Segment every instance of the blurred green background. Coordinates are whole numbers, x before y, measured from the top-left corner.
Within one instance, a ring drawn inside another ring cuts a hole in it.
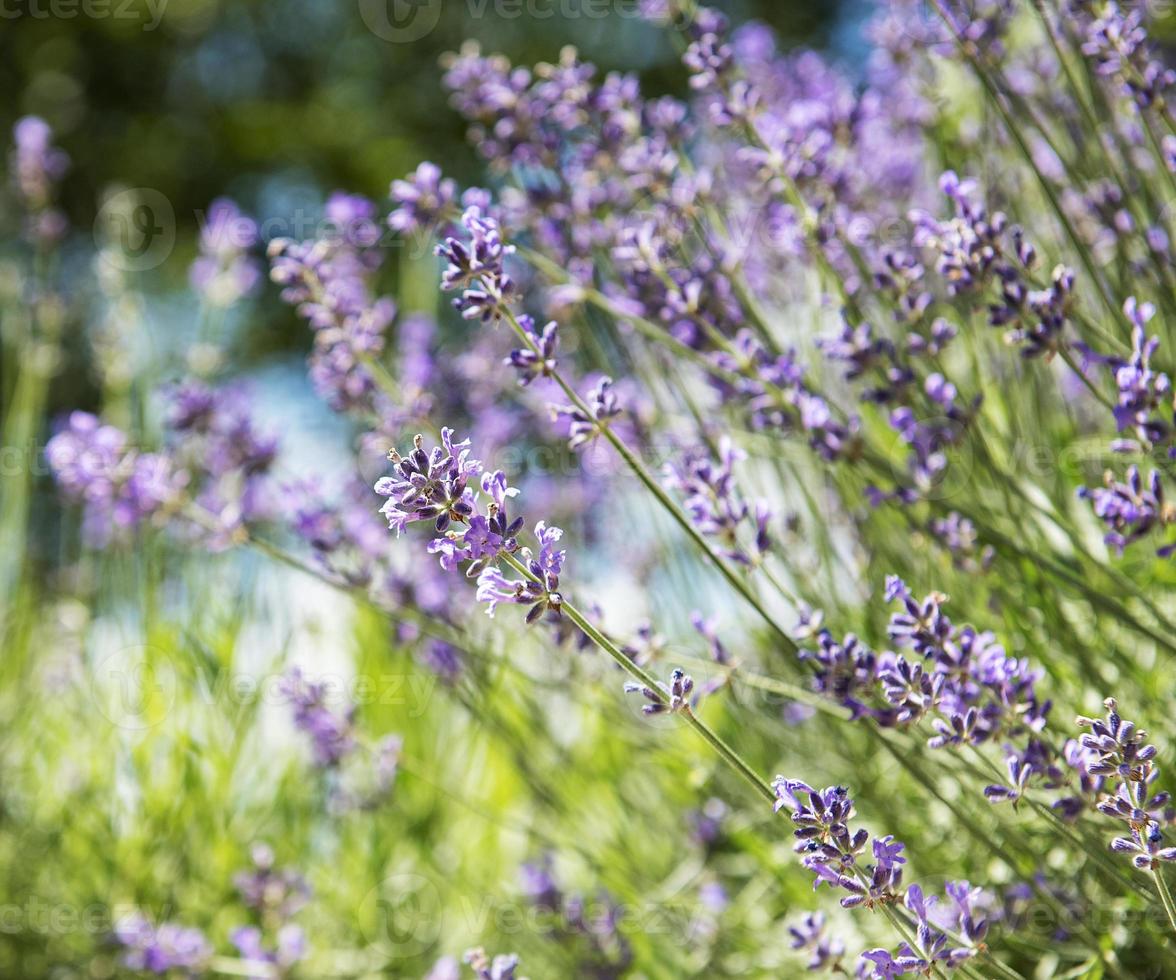
[[[60,255],[71,282],[95,292],[92,250],[102,244],[97,215],[107,195],[131,188],[166,200],[175,219],[176,243],[160,266],[128,276],[125,285],[145,297],[153,332],[124,323],[120,329],[181,352],[194,339],[185,335],[198,316],[186,279],[200,224],[211,200],[227,195],[262,222],[262,236],[310,237],[326,196],[336,188],[366,195],[384,204],[390,181],[408,174],[421,160],[434,160],[464,186],[485,182],[485,171],[441,85],[440,57],[471,39],[523,66],[557,59],[563,46],[573,44],[602,71],[637,72],[647,93],[686,94],[686,77],[667,33],[637,18],[637,0],[415,0],[416,8],[400,0],[0,0],[0,129],[8,133],[17,118],[32,113],[47,119],[72,165],[58,192],[73,229]],[[862,42],[854,30],[869,0],[743,0],[719,5],[737,24],[757,19],[773,24],[784,42],[832,49],[852,66]],[[232,330],[234,368],[245,373],[309,350],[311,335],[269,288],[251,302]],[[50,395],[50,418],[74,408],[98,409],[98,384],[83,348],[68,348]],[[437,303],[433,270],[418,278],[403,256],[387,264],[388,289],[405,306]]]
[[[481,169],[441,88],[438,58],[470,37],[522,64],[555,59],[562,45],[574,44],[603,70],[637,71],[654,91],[683,92],[685,78],[665,34],[636,18],[636,0],[445,0],[421,6],[404,37],[416,34],[435,18],[437,25],[417,40],[389,41],[386,18],[404,15],[402,0],[7,0],[0,13],[0,86],[6,94],[0,116],[6,131],[20,114],[37,113],[51,122],[76,165],[67,189],[70,214],[85,215],[102,188],[113,182],[158,189],[172,201],[181,220],[225,192],[261,214],[280,213],[290,201],[316,197],[325,188],[343,187],[380,199],[392,177],[401,176],[423,159],[436,159],[461,180],[476,180]],[[785,39],[827,47],[848,3],[790,0],[750,0],[722,5],[739,23],[755,17],[771,23]],[[77,17],[51,16],[48,11],[72,9]]]

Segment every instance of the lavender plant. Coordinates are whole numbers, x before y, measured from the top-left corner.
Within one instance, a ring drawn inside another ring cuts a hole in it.
[[[43,454],[65,505],[67,572],[34,600],[3,599],[0,621],[22,651],[5,669],[16,693],[44,672],[34,651],[67,638],[76,649],[72,697],[102,676],[103,638],[118,634],[146,693],[101,742],[119,772],[79,774],[75,797],[111,804],[111,825],[70,827],[70,847],[101,852],[116,828],[179,836],[169,798],[199,811],[218,847],[202,869],[177,845],[172,859],[216,901],[118,850],[102,880],[137,910],[80,952],[58,941],[49,955],[158,975],[461,977],[508,980],[524,959],[532,976],[777,976],[804,969],[860,976],[1168,976],[1176,924],[1168,876],[1175,809],[1159,784],[1171,723],[1173,458],[1171,206],[1176,202],[1176,124],[1166,102],[1175,79],[1142,11],[1098,2],[879,3],[867,26],[872,54],[853,76],[814,52],[784,51],[769,30],[681,0],[643,0],[640,13],[679,49],[689,98],[647,92],[634,74],[601,73],[572,49],[529,69],[469,44],[445,60],[445,86],[485,169],[485,185],[465,188],[432,162],[391,183],[387,204],[342,191],[329,196],[315,237],[271,237],[228,198],[210,205],[188,277],[204,316],[248,315],[264,250],[278,298],[308,330],[307,384],[332,415],[332,465],[308,465],[296,430],[274,439],[227,354],[165,363],[145,414],[102,391],[102,412],[73,411],[45,425],[47,381],[72,325],[47,261],[70,233],[56,190],[68,167],[45,122],[24,118],[14,130],[11,183],[30,271],[4,347],[23,355],[6,403],[6,438],[52,431]],[[26,733],[1,748],[16,788],[0,792],[0,821],[32,820],[32,774],[64,768]],[[229,703],[221,690],[261,635],[283,710]],[[457,915],[474,897],[505,896],[520,865],[527,911],[558,918],[547,930]],[[429,692],[418,715],[397,692],[331,700],[329,639],[348,682],[378,677]],[[240,607],[217,577],[258,572],[278,580],[283,630],[244,623],[267,594],[242,576]],[[1058,720],[1111,691],[1147,714],[1151,737],[1120,717],[1114,697],[1077,738]],[[4,497],[3,526],[24,528],[36,485],[26,473]],[[142,591],[128,640],[125,609],[103,577],[128,566]],[[256,841],[283,832],[306,853],[294,872]],[[4,559],[5,597],[36,587],[21,560]],[[425,275],[451,303],[426,310],[404,280]],[[326,625],[308,621],[291,582],[312,589]],[[690,910],[666,932],[650,911]],[[288,755],[272,749],[274,725],[293,735]],[[14,695],[7,717],[37,710]]]

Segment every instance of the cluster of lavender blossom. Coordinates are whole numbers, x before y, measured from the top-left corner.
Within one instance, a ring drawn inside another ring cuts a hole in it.
[[[977,199],[978,184],[947,171],[938,183],[953,205],[954,217],[940,221],[920,206],[909,213],[915,228],[908,247],[898,249],[862,236],[854,223],[864,214],[872,228],[887,210],[872,199],[858,211],[856,159],[831,153],[871,146],[864,133],[847,141],[807,133],[805,142],[773,116],[773,106],[795,106],[795,101],[774,97],[772,71],[788,74],[771,56],[770,42],[728,37],[724,18],[704,9],[687,13],[670,3],[652,5],[649,13],[683,21],[690,46],[684,60],[719,130],[735,130],[747,158],[771,162],[770,173],[797,192],[791,206],[810,208],[808,238],[820,261],[836,272],[846,296],[856,297],[868,269],[877,300],[885,301],[896,318],[912,325],[903,359],[888,340],[874,338],[867,323],[847,325],[841,337],[824,345],[827,357],[848,362],[850,380],[870,370],[879,381],[863,394],[864,401],[895,405],[889,422],[912,450],[910,464],[916,490],[926,491],[946,466],[945,449],[963,438],[980,401],[958,404],[956,386],[935,369],[924,374],[922,408],[911,403],[916,361],[927,356],[934,362],[958,329],[942,316],[928,323],[927,313],[940,297],[964,304],[959,315],[966,322],[973,300],[988,297],[989,322],[1010,327],[1006,338],[1028,358],[1077,348],[1090,363],[1091,348],[1068,333],[1075,297],[1075,273],[1060,264],[1044,284],[1034,276],[1039,252],[1001,211],[990,213]],[[926,116],[924,98],[911,88],[910,64],[955,38],[973,53],[1003,57],[1002,38],[1012,17],[1000,4],[961,10],[946,4],[928,26],[909,5],[892,4],[882,11],[872,30],[880,49],[871,69],[879,84],[903,79],[884,122],[873,121],[878,128],[895,134]],[[1140,11],[1086,3],[1074,5],[1075,29],[1096,72],[1117,82],[1137,112],[1158,111],[1170,125],[1161,97],[1172,76],[1150,51]],[[1148,366],[1159,342],[1142,334],[1153,307],[1129,296],[1123,317],[1135,327],[1133,356],[1093,355],[1111,368],[1118,391],[1115,419],[1119,430],[1134,429],[1136,440],[1115,440],[1115,450],[1144,449],[1167,442],[1170,420],[1155,414],[1170,398],[1166,376]],[[1125,483],[1107,477],[1107,487],[1085,491],[1108,526],[1107,543],[1119,549],[1172,523],[1156,473],[1144,481],[1133,466]],[[917,168],[898,165],[890,200],[918,202]],[[1147,251],[1167,263],[1167,243],[1162,221],[1144,227]],[[1134,229],[1134,220],[1120,205],[1105,218],[1118,237]],[[646,234],[642,255],[658,254],[673,237]],[[910,502],[914,497],[902,487],[888,495],[874,490],[874,499]],[[940,285],[931,289],[919,254],[930,255]],[[824,401],[816,395],[816,415],[801,412],[801,425],[827,417]],[[819,434],[814,444],[826,458],[839,458],[841,439],[823,447]],[[868,89],[853,108],[864,117],[876,103]],[[914,38],[920,23],[931,28],[922,42]],[[831,157],[844,168],[826,172]],[[802,392],[792,391],[791,401],[807,401]],[[788,387],[769,377],[766,388]],[[755,53],[741,65],[740,49]],[[918,140],[894,140],[907,148]]]
[[[301,874],[291,868],[276,868],[274,851],[267,844],[257,843],[251,850],[251,867],[237,874],[233,880],[241,902],[257,921],[234,927],[229,938],[240,959],[234,966],[234,974],[258,980],[286,977],[307,956],[308,948],[303,928],[291,920],[311,899],[311,889]],[[154,924],[140,911],[121,918],[115,927],[114,938],[124,951],[122,961],[128,969],[160,976],[201,977],[211,972],[216,947],[201,929],[172,922]]]
[[[476,980],[527,980],[517,973],[520,958],[515,954],[500,954],[491,958],[482,947],[476,947],[464,952],[461,962],[468,966]],[[458,959],[453,956],[446,956],[436,962],[424,980],[460,980],[464,976]]]
[[[914,942],[903,942],[895,952],[880,947],[862,952],[859,976],[889,978],[906,974],[928,973],[936,966],[956,968],[979,954],[990,924],[983,911],[989,899],[965,880],[946,884],[947,905],[939,906],[938,896],[927,896],[917,883],[902,887],[905,845],[889,836],[871,839],[867,830],[849,826],[856,814],[852,798],[843,786],[816,790],[801,781],[778,776],[774,783],[777,812],[786,808],[797,827],[795,848],[805,867],[814,873],[814,890],[822,884],[847,893],[839,901],[843,908],[902,907],[913,921]],[[794,947],[811,952],[810,970],[837,969],[845,944],[823,935],[823,919],[809,918],[800,929],[793,929]],[[874,861],[870,865],[861,861],[868,844]]]
[[[186,483],[185,474],[176,471],[165,454],[139,452],[129,445],[126,434],[116,427],[104,424],[93,414],[77,411],[70,414],[65,426],[46,444],[46,459],[65,497],[83,506],[83,535],[92,545],[101,546],[150,519],[178,501]]]
[[[52,130],[44,120],[35,116],[26,116],[17,121],[13,130],[14,146],[11,157],[10,172],[12,181],[25,215],[25,235],[28,241],[39,249],[46,249],[64,237],[68,229],[68,221],[64,213],[54,203],[55,186],[69,168],[70,160],[66,153],[53,145]]]
[[[1134,724],[1121,718],[1114,698],[1105,701],[1106,716],[1102,719],[1078,718],[1078,724],[1091,730],[1067,745],[1067,758],[1080,773],[1084,787],[1102,791],[1096,807],[1100,813],[1124,824],[1128,836],[1116,837],[1111,844],[1112,850],[1129,855],[1136,869],[1153,871],[1163,862],[1176,862],[1176,847],[1166,845],[1162,829],[1176,824],[1176,810],[1172,807],[1170,794],[1153,788],[1160,771],[1154,761],[1157,753],[1155,747],[1146,743],[1147,733]]]
[[[277,440],[259,432],[248,411],[246,396],[237,386],[214,387],[192,379],[165,391],[167,444],[160,452],[141,452],[131,444],[126,433],[86,412],[74,412],[46,445],[45,458],[65,497],[81,506],[84,535],[91,545],[100,547],[125,537],[141,525],[175,519],[187,530],[205,534],[208,547],[224,548],[240,537],[247,523],[264,520],[272,514],[274,506],[267,477],[277,454]]]
[[[747,456],[736,448],[729,437],[724,436],[719,443],[717,461],[703,448],[690,449],[666,466],[667,485],[681,493],[687,512],[694,523],[704,534],[719,539],[723,556],[748,566],[754,566],[762,561],[771,548],[769,525],[772,513],[766,500],[756,500],[753,511],[738,491],[734,476],[734,464]],[[739,532],[750,525],[751,547],[739,543]]]
[[[1024,754],[1035,755],[1034,735],[1042,730],[1051,705],[1037,696],[1035,685],[1041,674],[1024,661],[1009,657],[990,632],[979,632],[969,625],[957,627],[945,613],[946,595],[932,593],[919,602],[902,580],[892,575],[886,582],[885,599],[898,602],[901,608],[891,616],[887,633],[899,648],[911,651],[911,658],[890,650],[876,654],[851,633],[839,643],[826,627],[816,631],[817,649],[801,651],[801,659],[813,666],[815,690],[849,709],[854,719],[869,719],[883,727],[913,727],[929,719],[935,732],[929,742],[933,746],[1025,743]],[[808,636],[811,616],[805,616],[797,635]]]
[[[866,720],[884,728],[917,728],[927,720],[933,729],[927,744],[933,748],[999,745],[1007,768],[1009,783],[988,785],[983,793],[990,802],[1017,804],[1034,788],[1056,797],[1050,805],[1061,818],[1070,822],[1095,812],[1127,822],[1131,836],[1116,839],[1111,848],[1135,855],[1135,866],[1149,870],[1159,861],[1176,861],[1176,849],[1164,846],[1162,828],[1176,822],[1168,793],[1152,791],[1157,775],[1154,747],[1142,744],[1146,734],[1117,715],[1114,700],[1108,700],[1105,720],[1079,719],[1092,732],[1056,748],[1046,730],[1051,703],[1040,698],[1035,687],[1043,674],[1024,659],[1010,658],[991,633],[953,624],[943,608],[948,597],[934,592],[918,602],[901,580],[893,576],[887,580],[886,598],[902,606],[889,620],[888,635],[900,648],[912,651],[912,659],[891,650],[876,654],[851,633],[839,643],[826,628],[813,628],[815,613],[803,617],[799,636],[816,636],[816,650],[802,650],[800,657],[814,667],[814,689],[849,710],[854,720]]]
[[[379,415],[381,394],[371,366],[385,349],[387,331],[397,315],[396,304],[389,298],[372,296],[372,277],[382,256],[366,236],[340,234],[302,242],[277,237],[268,244],[272,279],[283,287],[282,299],[294,306],[315,332],[315,345],[310,361],[310,375],[318,393],[337,410],[363,409]],[[333,215],[346,228],[375,217],[375,205],[364,198],[337,194],[328,201],[328,215]]]
[[[330,786],[329,804],[334,812],[375,808],[385,801],[391,792],[397,775],[403,742],[399,735],[388,735],[369,745],[355,726],[355,705],[339,710],[332,703],[332,688],[327,682],[309,679],[297,666],[287,672],[282,680],[281,690],[290,707],[294,726],[309,738],[314,765],[327,776]]]
[[[564,532],[541,521],[533,528],[537,551],[523,546],[518,539],[524,524],[523,518],[509,516],[508,501],[518,493],[502,471],[485,471],[481,461],[470,457],[470,440],[454,442],[452,430],[443,428],[440,444],[425,452],[423,437],[418,435],[408,456],[390,453],[397,474],[380,480],[374,490],[388,499],[380,510],[398,536],[411,523],[430,522],[436,535],[429,543],[428,552],[439,556],[441,568],[454,572],[465,562],[467,576],[477,578],[477,600],[487,604],[487,614],[493,616],[498,603],[529,605],[527,621],[532,623],[548,612],[558,616],[563,601],[558,586],[566,553],[556,547]],[[506,558],[523,578],[508,579],[497,562]]]
[[[195,292],[209,307],[226,309],[234,306],[246,297],[256,292],[262,280],[261,264],[251,252],[260,242],[257,222],[243,212],[235,202],[227,198],[219,198],[210,204],[200,231],[199,254],[189,269],[189,280]]]
[[[530,906],[550,920],[550,927],[545,929],[546,937],[565,947],[574,959],[576,975],[603,980],[618,980],[632,967],[633,955],[630,944],[618,928],[620,909],[610,895],[603,891],[592,897],[565,893],[557,880],[550,855],[544,855],[541,859],[523,865],[520,874],[524,894]]]

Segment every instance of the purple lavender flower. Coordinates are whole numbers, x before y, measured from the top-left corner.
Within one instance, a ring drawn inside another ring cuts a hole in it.
[[[712,797],[706,801],[700,809],[690,815],[691,835],[701,846],[708,847],[721,839],[724,829],[724,824],[729,814],[729,808],[724,801],[716,797]]]
[[[1116,452],[1136,452],[1168,444],[1173,430],[1173,398],[1170,380],[1166,374],[1151,367],[1151,360],[1159,346],[1159,337],[1147,337],[1146,326],[1156,312],[1152,303],[1140,303],[1132,296],[1124,302],[1124,314],[1132,324],[1132,352],[1130,357],[1101,356],[1085,348],[1086,360],[1104,363],[1113,374],[1118,392],[1114,415],[1119,433],[1131,432],[1135,438],[1120,438],[1111,443]]]
[[[52,130],[45,121],[35,116],[26,116],[17,121],[13,130],[14,147],[11,163],[12,179],[27,214],[26,231],[29,241],[40,246],[51,244],[63,238],[68,226],[64,213],[52,206],[55,185],[68,170],[70,162],[68,155],[52,145]]]
[[[424,665],[446,684],[454,685],[463,672],[463,663],[460,651],[452,645],[440,640],[432,640],[426,644],[421,654],[421,659]]]
[[[990,214],[977,199],[977,182],[960,178],[951,170],[940,177],[940,188],[953,204],[954,217],[940,222],[922,211],[911,214],[916,223],[914,245],[935,254],[935,267],[951,295],[999,295],[989,304],[989,322],[994,326],[1011,325],[1005,340],[1020,347],[1023,357],[1052,356],[1062,347],[1074,286],[1074,273],[1062,266],[1056,267],[1046,288],[1031,289],[1027,274],[1036,262],[1036,251],[1018,228],[1009,229],[1007,215],[998,211]]]
[[[814,688],[820,693],[851,709],[856,717],[870,713],[863,699],[872,688],[878,676],[878,656],[853,634],[847,634],[843,642],[838,643],[827,629],[818,629],[816,635],[818,650],[802,649],[799,659],[815,664]]]
[[[230,932],[230,940],[243,960],[258,972],[248,974],[255,980],[266,980],[275,976],[285,976],[290,969],[307,956],[307,944],[305,934],[301,927],[293,923],[285,923],[279,928],[272,949],[266,946],[262,930],[254,926],[240,926]]]
[[[941,608],[947,597],[941,593],[933,592],[920,603],[915,600],[909,589],[901,579],[893,575],[887,577],[884,596],[887,601],[899,601],[904,608],[904,612],[892,614],[887,631],[890,638],[902,645],[911,647],[917,655],[927,656],[940,649],[952,634],[952,624]]]
[[[281,689],[292,708],[295,726],[310,737],[315,765],[325,769],[338,767],[357,747],[353,724],[354,705],[339,713],[328,705],[330,690],[326,683],[309,680],[297,666],[289,670],[283,679]]]
[[[168,458],[159,454],[138,452],[128,447],[125,434],[113,426],[103,425],[95,415],[75,411],[69,417],[65,427],[49,440],[45,450],[46,460],[66,498],[83,506],[83,531],[90,544],[101,546],[178,505],[188,476]]]
[[[622,410],[613,388],[612,378],[602,377],[590,393],[586,401],[587,412],[574,405],[568,405],[552,408],[556,418],[567,419],[569,423],[569,448],[576,449],[587,445],[596,439],[607,424],[621,416]]]
[[[380,232],[377,223],[378,208],[374,201],[359,195],[336,191],[329,196],[324,207],[324,218],[331,231],[332,236],[336,236],[349,246],[359,249],[370,249],[379,242]]]
[[[898,948],[898,955],[894,956],[889,950],[879,948],[868,950],[860,955],[863,961],[859,975],[870,980],[886,980],[912,973],[925,973],[928,969],[927,961],[915,953],[909,944],[903,943]]]
[[[1080,23],[1083,33],[1082,51],[1092,62],[1098,74],[1115,79],[1140,110],[1146,109],[1154,105],[1176,81],[1176,74],[1152,55],[1146,30],[1143,25],[1143,10],[1133,8],[1125,11],[1113,0],[1102,5],[1102,13],[1098,16],[1084,15]]]
[[[970,947],[978,947],[985,939],[990,925],[987,912],[994,900],[991,894],[982,889],[973,887],[967,880],[946,882],[945,889],[947,901],[940,906],[934,921],[942,928],[950,930],[963,938]]]
[[[452,179],[442,177],[441,168],[429,162],[422,162],[413,174],[402,180],[392,181],[390,195],[396,206],[388,217],[388,224],[395,231],[406,234],[417,233],[433,228],[450,217],[456,206],[457,186]]]
[[[559,578],[566,552],[555,547],[562,536],[562,530],[539,521],[534,532],[540,547],[538,553],[532,554],[529,549],[522,549],[520,554],[531,577],[515,580],[507,579],[495,565],[486,566],[477,577],[477,601],[487,603],[487,615],[492,617],[498,604],[503,602],[531,606],[525,619],[528,624],[535,622],[546,612],[559,613],[562,606],[562,596],[559,591]]]
[[[292,868],[276,868],[274,852],[268,844],[260,842],[253,845],[250,851],[252,868],[234,875],[234,883],[245,905],[265,914],[273,914],[284,920],[291,917],[304,907],[311,895],[311,889],[303,876]]]
[[[524,980],[516,974],[519,960],[517,955],[513,954],[496,955],[492,961],[481,947],[466,951],[463,957],[463,961],[470,966],[479,980]]]
[[[695,610],[691,612],[689,619],[692,627],[707,643],[712,660],[717,664],[726,665],[731,663],[731,656],[719,637],[717,627],[718,621],[717,617],[705,618],[700,611]]]
[[[149,972],[161,976],[174,973],[185,976],[195,976],[202,971],[213,953],[211,945],[200,930],[168,922],[154,926],[140,913],[135,913],[117,922],[114,931],[116,940],[126,949],[123,962],[129,969]]]
[[[203,457],[202,469],[214,477],[237,471],[249,475],[264,474],[273,463],[278,451],[277,438],[259,430],[250,412],[250,396],[247,389],[235,385],[213,388],[196,379],[187,379],[163,391],[167,404],[166,426],[173,439],[173,451],[182,454],[191,451]]]
[[[1105,486],[1101,488],[1079,488],[1078,496],[1092,500],[1094,512],[1109,528],[1104,540],[1121,554],[1127,546],[1176,521],[1176,511],[1170,503],[1166,502],[1159,472],[1152,470],[1145,486],[1139,467],[1133,464],[1128,468],[1125,482],[1116,482],[1109,470],[1105,475]],[[1156,553],[1162,557],[1168,557],[1176,548],[1175,544],[1161,546]]]
[[[1024,761],[1016,754],[1010,754],[1006,759],[1006,766],[1009,778],[1007,784],[993,784],[986,787],[984,791],[985,797],[992,803],[1010,802],[1015,806],[1024,795],[1034,773],[1032,766]]]
[[[500,224],[495,218],[484,214],[481,208],[472,205],[463,214],[460,223],[469,237],[468,242],[452,236],[436,247],[436,254],[444,258],[447,264],[442,276],[441,285],[447,291],[462,289],[462,295],[453,303],[464,318],[487,321],[500,318],[504,313],[506,303],[514,291],[514,282],[505,270],[505,258],[516,250],[504,242]]]
[[[312,380],[316,389],[336,411],[362,410],[376,411],[379,391],[368,362],[377,362],[384,349],[388,330],[398,311],[392,299],[374,296],[370,278],[379,258],[376,250],[358,247],[353,241],[339,237],[301,242],[275,237],[268,246],[272,280],[283,287],[281,295],[315,329],[315,345],[310,359]]]
[[[810,957],[807,966],[807,970],[838,972],[841,958],[845,955],[845,945],[839,938],[826,934],[826,916],[820,912],[813,912],[805,915],[801,920],[790,926],[788,930],[792,938],[790,945],[792,949],[806,952]]]
[[[282,488],[283,513],[291,530],[311,547],[320,565],[346,582],[379,590],[389,583],[390,576],[383,566],[389,558],[390,546],[384,521],[368,507],[371,489],[357,476],[348,482],[339,496],[326,495],[316,479],[296,481]]]
[[[487,604],[487,614],[492,617],[499,602],[531,606],[525,621],[532,624],[547,612],[559,616],[563,601],[558,587],[566,552],[557,547],[563,531],[540,520],[534,529],[537,550],[522,546],[517,538],[524,525],[523,518],[508,516],[507,500],[518,493],[501,471],[483,472],[481,461],[470,459],[469,440],[453,443],[452,429],[444,428],[441,435],[442,443],[426,454],[421,436],[416,437],[413,451],[405,458],[394,451],[389,455],[399,472],[376,483],[376,492],[389,498],[381,510],[397,534],[411,523],[429,520],[438,534],[429,544],[428,552],[439,555],[441,567],[451,572],[465,562],[467,576],[477,577],[477,600]],[[512,556],[511,566],[524,572],[522,579],[509,579],[497,563],[504,556]],[[480,476],[481,496],[469,484],[472,478]]]
[[[470,479],[483,473],[481,461],[470,458],[469,439],[454,443],[452,429],[442,428],[440,445],[427,454],[423,447],[423,436],[415,436],[413,451],[405,458],[393,449],[388,455],[398,471],[396,476],[383,478],[375,486],[376,493],[389,498],[380,511],[387,518],[390,528],[400,534],[411,522],[432,521],[437,532],[444,532],[452,521],[465,522],[475,514],[474,493],[468,485]]]
[[[574,962],[574,974],[595,980],[620,980],[632,963],[632,949],[617,927],[622,911],[605,891],[598,892],[591,900],[577,893],[565,894],[556,876],[551,855],[546,853],[540,859],[524,864],[520,870],[522,889],[529,904],[549,918],[555,917],[549,935],[563,945]]]
[[[757,502],[754,516],[735,485],[733,465],[747,455],[736,448],[729,437],[723,436],[719,443],[717,459],[712,459],[708,451],[701,447],[688,450],[677,460],[667,464],[664,471],[667,485],[684,496],[684,506],[692,521],[703,534],[720,539],[724,556],[749,566],[758,565],[770,548],[771,542],[767,529],[771,514],[765,501]],[[751,525],[751,548],[744,546],[738,539],[738,531],[746,525]]]
[[[1146,743],[1147,733],[1119,715],[1115,698],[1105,700],[1106,716],[1101,719],[1079,717],[1078,724],[1091,730],[1079,739],[1082,747],[1093,755],[1086,765],[1088,775],[1106,779],[1114,791],[1098,800],[1097,808],[1100,813],[1125,823],[1128,833],[1113,840],[1110,849],[1130,856],[1134,866],[1141,870],[1156,870],[1164,863],[1176,862],[1176,848],[1166,844],[1161,827],[1171,823],[1174,816],[1169,793],[1152,791],[1159,772],[1154,761],[1157,752],[1154,746]]]
[[[959,967],[979,952],[979,945],[987,931],[987,922],[974,911],[973,906],[982,894],[965,882],[948,882],[947,889],[952,908],[945,914],[939,914],[938,896],[926,896],[918,884],[909,885],[903,897],[903,904],[915,922],[915,947],[905,942],[898,947],[896,955],[885,949],[872,949],[862,954],[862,971],[859,975],[872,978],[890,978],[912,973],[928,974],[937,964],[950,969]],[[963,931],[964,945],[951,946],[945,933],[940,929],[955,929]]]
[[[912,651],[914,659],[889,650],[876,655],[851,634],[838,644],[826,629],[816,630],[817,650],[802,649],[800,659],[816,666],[815,689],[851,710],[853,719],[869,719],[884,727],[907,727],[929,717],[934,734],[927,741],[932,749],[1002,743],[1010,777],[1009,785],[990,785],[984,792],[990,802],[1018,801],[1030,783],[1052,789],[1065,784],[1062,761],[1040,736],[1052,705],[1038,697],[1035,685],[1040,676],[1026,661],[1009,657],[991,634],[953,624],[943,608],[948,597],[935,592],[918,602],[902,580],[892,576],[887,579],[886,599],[901,602],[901,610],[892,615],[887,632],[897,645]],[[812,638],[813,627],[806,627],[801,638]]]
[[[640,693],[648,703],[642,706],[642,712],[648,715],[684,712],[690,710],[695,703],[690,699],[695,687],[693,678],[680,668],[674,668],[671,673],[669,684],[658,682],[656,691],[640,683],[626,682],[624,686],[625,693]]]
[[[870,841],[868,832],[860,828],[853,832],[848,825],[857,812],[846,788],[836,786],[817,791],[801,781],[778,776],[772,784],[777,796],[774,806],[776,813],[787,807],[797,828],[795,851],[803,856],[803,865],[815,874],[814,890],[824,883],[849,893],[839,901],[844,908],[860,906],[873,907],[876,903],[895,901],[902,879],[903,845],[888,837],[875,840],[872,849],[876,861],[861,872],[864,881],[858,878],[859,859]]]
[[[548,322],[541,331],[537,330],[533,317],[522,315],[517,318],[519,324],[530,338],[535,349],[525,348],[512,350],[504,363],[516,369],[519,374],[519,383],[524,386],[528,385],[538,377],[550,377],[557,366],[556,353],[558,342],[558,324],[554,321]]]
[[[241,212],[236,203],[225,197],[212,202],[202,221],[199,240],[200,255],[191,265],[189,275],[192,286],[203,301],[214,307],[228,308],[254,292],[261,281],[260,263],[248,253],[259,243],[257,223]]]
[[[977,954],[978,950],[971,945],[949,947],[947,936],[933,925],[932,916],[938,903],[938,896],[925,896],[920,885],[911,884],[904,895],[904,904],[914,917],[916,924],[916,941],[920,957],[931,963],[941,963],[954,968]],[[957,913],[959,900],[968,901],[968,882],[948,884],[954,891],[953,901],[957,901]],[[966,904],[962,913],[965,918],[970,918],[970,910]],[[952,919],[957,920],[960,915],[952,915]]]
[[[936,518],[931,521],[930,531],[943,545],[951,555],[953,565],[962,570],[971,573],[987,571],[995,557],[995,549],[990,545],[980,546],[976,527],[972,521],[953,511],[943,518]]]
[[[168,457],[194,475],[193,493],[197,504],[217,527],[205,543],[216,550],[239,540],[247,524],[271,518],[276,508],[269,477],[278,453],[278,442],[274,436],[259,430],[252,417],[248,392],[240,386],[231,385],[213,389],[200,380],[188,379],[165,390]]]

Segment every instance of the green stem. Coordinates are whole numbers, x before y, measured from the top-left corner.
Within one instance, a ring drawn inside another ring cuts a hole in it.
[[[1152,873],[1158,893],[1168,918],[1169,923],[1174,933],[1176,933],[1176,904],[1170,891],[1160,867],[1154,867]]]
[[[653,695],[662,704],[669,702],[655,678],[625,655],[617,645],[591,623],[575,605],[564,599],[560,604],[561,613],[567,616],[588,638]],[[777,797],[770,783],[761,776],[730,746],[687,707],[680,712],[694,730],[742,777],[766,800],[774,803]],[[524,564],[513,555],[503,553],[500,557],[517,572],[532,581],[536,580]]]
[[[369,354],[356,351],[355,356],[368,372],[378,387],[391,399],[396,403],[399,403],[404,394],[403,389],[385,366]]]
[[[722,576],[775,633],[785,649],[792,653],[797,652],[797,647],[788,632],[775,621],[746,582],[717,554],[703,535],[626,443],[614,432],[606,421],[596,421],[596,429],[617,452],[625,463],[688,536],[710,559]],[[553,370],[551,375],[574,407],[589,419],[595,418],[593,412],[561,373]],[[520,339],[533,353],[541,354],[537,344],[522,326],[512,311],[504,307],[500,310]]]

